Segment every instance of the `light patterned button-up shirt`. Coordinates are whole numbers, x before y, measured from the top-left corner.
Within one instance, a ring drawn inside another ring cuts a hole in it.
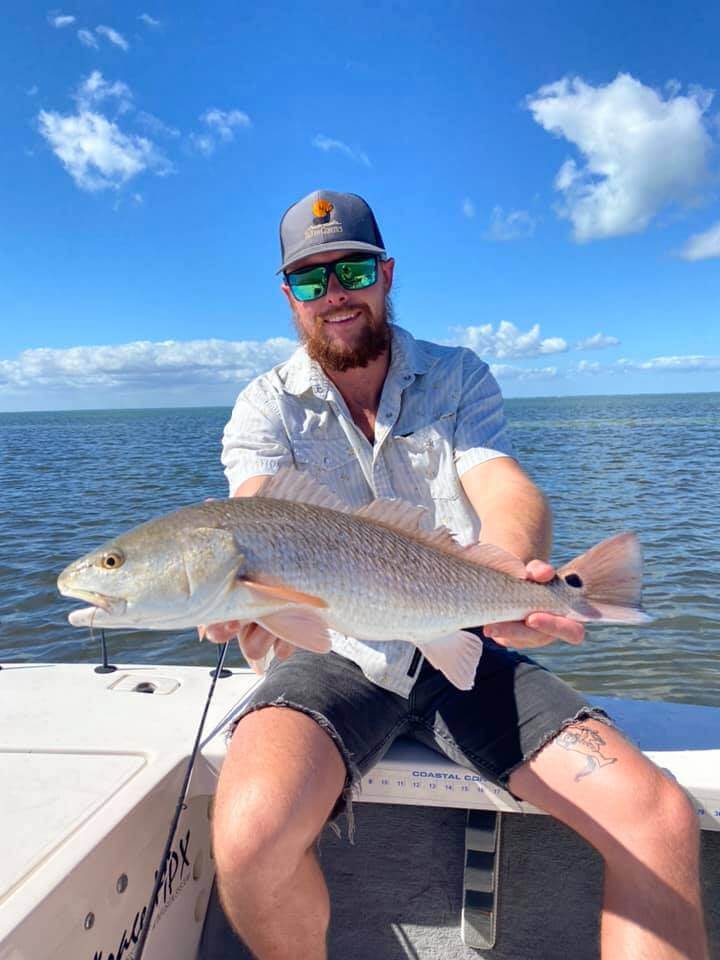
[[[393,324],[390,367],[384,383],[376,419],[374,444],[369,441],[352,419],[341,394],[301,346],[290,359],[252,381],[239,396],[224,432],[222,458],[231,493],[250,477],[275,474],[282,466],[293,466],[312,475],[352,507],[359,508],[377,498],[399,498],[427,508],[435,525],[444,524],[463,545],[478,541],[479,522],[458,480],[472,466],[500,456],[513,456],[500,391],[487,365],[468,349],[415,340],[408,332]],[[405,641],[377,642],[357,639],[332,631],[333,650],[357,663],[371,682],[408,697],[422,663],[413,645]]]

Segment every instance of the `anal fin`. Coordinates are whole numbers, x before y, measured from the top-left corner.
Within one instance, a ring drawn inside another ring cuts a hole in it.
[[[303,606],[292,606],[262,617],[258,622],[270,632],[293,645],[317,653],[328,653],[331,648],[331,640],[327,625],[320,615],[310,608]]]
[[[483,648],[482,640],[474,634],[463,629],[452,634],[434,638],[421,646],[422,652],[433,666],[442,672],[453,685],[462,690],[471,690],[474,685],[477,668]]]

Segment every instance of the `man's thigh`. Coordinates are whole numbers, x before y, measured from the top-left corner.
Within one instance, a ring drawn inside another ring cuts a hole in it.
[[[254,782],[264,781],[281,811],[301,795],[312,799],[313,808],[327,807],[318,829],[328,817],[334,818],[349,803],[351,788],[408,726],[408,701],[370,682],[354,663],[334,653],[323,655],[297,650],[286,660],[273,660],[267,674],[236,723],[221,776],[222,794],[252,777]],[[342,773],[338,784],[336,770]],[[275,798],[279,790],[284,796]]]
[[[269,707],[246,716],[238,725],[232,738],[220,773],[214,805],[214,832],[217,839],[225,843],[230,836],[238,846],[270,845],[300,852],[311,844],[322,828],[343,788],[346,774],[342,758],[331,740],[313,720],[301,712]]]
[[[417,733],[424,742],[431,743],[456,762],[469,767],[507,788],[512,773],[527,762],[569,725],[588,717],[603,724],[611,723],[605,712],[590,705],[584,696],[527,656],[505,648],[491,640],[485,639],[473,690],[460,692],[450,685],[430,665],[424,665],[414,694],[415,714],[421,718]]]

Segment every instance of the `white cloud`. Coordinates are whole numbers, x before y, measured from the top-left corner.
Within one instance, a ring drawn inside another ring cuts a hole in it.
[[[535,380],[578,380],[605,377],[613,379],[634,374],[646,375],[689,374],[702,375],[720,370],[720,357],[704,356],[667,356],[643,360],[622,359],[609,364],[583,360],[562,369],[555,366],[543,367],[526,367],[504,364],[490,364],[491,369],[495,377],[501,382]]]
[[[192,144],[198,151],[206,156],[210,156],[215,151],[215,142],[213,138],[206,134],[200,134],[190,133],[190,140]]]
[[[112,43],[125,51],[129,50],[129,45],[126,39],[118,32],[107,26],[101,25],[96,27],[96,33],[104,37]]]
[[[180,131],[176,128],[171,127],[158,118],[151,114],[144,111],[139,111],[134,118],[152,133],[158,136],[164,136],[172,138],[176,138],[180,136]]]
[[[90,48],[97,49],[98,47],[98,42],[92,32],[86,29],[80,29],[77,33],[78,38],[82,45]]]
[[[236,109],[228,111],[223,111],[216,108],[210,108],[199,118],[225,142],[233,141],[235,134],[235,129],[239,127],[251,127],[250,117],[245,113]]]
[[[59,29],[70,25],[75,22],[75,16],[52,14],[48,14],[48,22],[54,27]]]
[[[546,130],[576,145],[581,160],[570,158],[563,163],[555,179],[555,187],[565,198],[559,214],[572,222],[575,240],[583,241],[644,231],[656,214],[670,202],[693,203],[706,182],[712,141],[703,120],[714,94],[697,87],[682,96],[671,83],[666,97],[627,74],[619,74],[609,85],[594,87],[575,76],[544,86],[526,100],[536,122]]]
[[[78,106],[75,115],[43,110],[38,115],[38,128],[79,188],[89,191],[119,188],[143,171],[150,170],[161,177],[173,171],[172,165],[148,137],[122,131],[118,125],[100,112],[100,105],[107,101],[114,102],[118,114],[123,114],[133,109],[131,92],[128,86],[120,81],[109,83],[97,69],[82,81],[73,97]]]
[[[132,108],[132,94],[129,87],[121,81],[117,81],[112,84],[105,80],[101,72],[97,70],[93,70],[90,75],[82,81],[73,97],[76,101],[80,110],[87,110],[106,100],[113,99],[117,100],[117,108],[119,113],[125,113]]]
[[[620,340],[613,336],[608,336],[600,332],[588,337],[577,341],[573,347],[577,350],[600,349],[608,347],[615,346],[620,344]]]
[[[608,364],[583,360],[569,368],[567,372],[570,375],[609,375],[614,376],[633,373],[651,374],[678,373],[696,373],[700,374],[720,369],[720,357],[696,355],[658,356],[647,360],[636,360],[623,358]]]
[[[470,219],[474,218],[476,211],[475,206],[471,199],[466,197],[463,201],[462,208],[463,215],[467,218]]]
[[[608,372],[608,368],[599,363],[600,362],[582,360],[576,365],[575,370],[576,373],[585,374],[600,374]]]
[[[689,261],[695,261],[720,257],[720,221],[704,232],[693,235],[689,238],[686,245],[680,253],[680,257]]]
[[[533,380],[541,380],[556,379],[561,375],[557,367],[553,366],[538,368],[526,368],[503,364],[491,364],[490,367],[492,373],[500,382],[512,380],[520,381]]]
[[[468,326],[451,330],[455,335],[454,343],[468,347],[483,357],[496,357],[500,359],[537,356],[547,354],[564,352],[568,349],[566,341],[559,337],[549,338],[541,338],[539,324],[535,324],[529,331],[523,333],[512,323],[502,320],[495,332],[491,323],[480,326]]]
[[[312,141],[313,146],[325,152],[332,151],[337,151],[342,153],[351,159],[367,167],[372,166],[368,156],[365,152],[355,150],[342,141],[328,137],[322,134],[317,134]]]
[[[491,221],[488,233],[490,239],[501,241],[528,238],[534,234],[536,222],[527,211],[521,210],[511,211],[506,214],[501,206],[494,206],[491,216]]]
[[[38,93],[39,89],[37,85],[35,84],[26,90],[26,95],[29,96],[34,96]]]
[[[270,367],[285,360],[297,346],[295,341],[282,337],[260,341],[228,341],[216,339],[185,341],[139,341],[118,345],[80,346],[64,349],[39,348],[25,351],[15,360],[0,360],[0,393],[31,391],[39,387],[50,389],[80,389],[90,387],[146,389],[189,388],[194,384],[213,384],[219,381],[231,384],[243,384]]]
[[[189,139],[192,146],[199,152],[207,156],[213,155],[216,147],[215,135],[219,137],[221,141],[230,142],[234,140],[236,130],[240,128],[248,128],[252,126],[251,118],[242,111],[235,109],[228,111],[223,111],[216,108],[210,108],[198,118],[208,127],[210,132],[191,133]]]
[[[703,371],[720,369],[720,357],[696,355],[686,356],[663,356],[644,361],[636,361],[624,358],[617,362],[618,368],[626,370],[653,372],[660,371],[673,372]]]
[[[144,22],[148,26],[152,27],[156,27],[160,26],[160,21],[154,18],[146,13],[144,13],[140,15],[139,14],[138,19]]]
[[[152,169],[159,175],[169,173],[172,167],[148,139],[132,134],[126,134],[100,114],[83,109],[77,115],[66,115],[42,110],[38,116],[40,132],[79,188],[92,192],[110,188],[117,189],[146,169]]]

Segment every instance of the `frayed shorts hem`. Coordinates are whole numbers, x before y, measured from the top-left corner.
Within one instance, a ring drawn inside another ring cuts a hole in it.
[[[587,706],[578,710],[575,715],[565,720],[555,729],[546,735],[539,744],[525,754],[522,759],[517,762],[500,775],[492,775],[492,779],[496,780],[509,791],[509,779],[514,772],[533,760],[567,728],[585,720],[596,720],[616,730],[616,724],[604,710],[598,707]]]

